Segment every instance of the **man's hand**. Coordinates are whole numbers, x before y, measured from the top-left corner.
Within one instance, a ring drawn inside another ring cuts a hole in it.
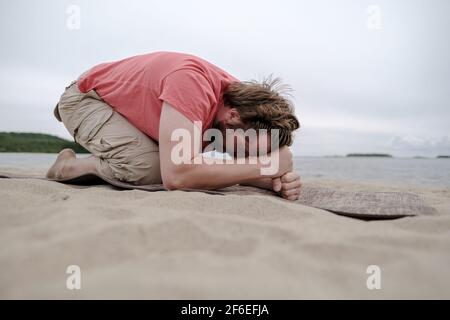
[[[301,189],[301,185],[300,176],[297,172],[293,171],[286,173],[280,177],[272,179],[273,186],[273,190],[277,192],[284,198],[288,200],[294,201],[298,199],[300,194]]]

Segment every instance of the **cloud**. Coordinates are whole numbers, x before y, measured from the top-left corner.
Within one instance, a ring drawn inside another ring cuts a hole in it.
[[[388,141],[388,147],[392,148],[393,150],[411,153],[416,153],[416,155],[424,155],[433,156],[441,154],[446,155],[450,155],[450,140],[448,136],[443,136],[439,138],[431,139],[427,139],[410,135],[402,137],[396,136]]]
[[[270,0],[228,1],[224,3],[204,0],[178,1],[69,0],[61,1],[44,0],[37,2],[19,0],[0,2],[0,39],[2,46],[0,53],[0,130],[40,131],[68,136],[63,127],[51,117],[51,109],[66,84],[94,64],[158,50],[189,52],[201,56],[243,80],[258,78],[271,73],[282,78],[295,89],[294,100],[302,126],[295,149],[300,154],[322,154],[373,151],[382,151],[409,154],[416,152],[444,152],[446,147],[441,137],[450,136],[448,121],[450,117],[450,44],[447,40],[450,23],[448,16],[450,2],[434,0],[424,6],[420,0],[376,1],[382,12],[382,29],[374,32],[366,28],[366,8],[372,3],[368,1],[346,1],[345,7],[333,0],[306,1],[286,0],[281,5]],[[81,29],[68,30],[66,9],[70,5],[78,5],[81,10]]]

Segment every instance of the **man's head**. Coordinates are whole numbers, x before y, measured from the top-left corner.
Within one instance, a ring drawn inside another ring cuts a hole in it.
[[[216,126],[223,131],[227,129],[255,129],[258,135],[260,129],[266,129],[269,135],[272,129],[278,129],[279,137],[279,141],[276,147],[290,146],[293,142],[293,132],[300,127],[299,122],[295,115],[292,102],[284,95],[290,89],[287,85],[282,85],[280,79],[277,78],[272,80],[270,77],[260,82],[255,81],[241,82],[235,82],[229,85],[223,96],[224,108],[218,112],[216,119]],[[258,142],[249,141],[248,137],[238,134],[234,136],[236,146],[244,148],[247,156],[250,149],[254,150],[260,147],[257,145],[251,145]],[[266,137],[269,149],[271,144],[270,137]],[[259,135],[259,139],[265,139]]]

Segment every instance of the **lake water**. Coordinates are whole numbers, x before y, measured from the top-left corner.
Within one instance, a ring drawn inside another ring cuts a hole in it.
[[[450,187],[450,159],[435,159],[391,158],[375,158],[353,157],[347,158],[343,157],[339,158],[315,157],[297,157],[295,160],[295,166],[303,178],[308,178],[336,180],[368,181],[381,182],[389,182],[397,184],[406,184]]]
[[[422,159],[400,158],[356,158],[308,157],[295,157],[295,166],[304,180],[313,179],[340,180],[385,182],[399,184],[407,184],[433,186],[441,186],[450,187],[450,159]],[[56,158],[56,154],[22,153],[0,153],[0,171],[2,167],[28,167],[45,168],[50,166]]]

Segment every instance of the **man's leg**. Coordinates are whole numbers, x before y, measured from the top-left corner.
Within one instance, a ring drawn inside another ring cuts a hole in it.
[[[78,87],[74,85],[67,88],[61,99],[57,110],[63,123],[76,141],[94,155],[88,158],[77,159],[74,152],[69,149],[62,150],[53,165],[48,172],[47,176],[51,178],[71,178],[90,173],[96,174],[110,179],[114,179],[139,185],[161,183],[161,177],[159,165],[159,149],[157,143],[133,126],[123,117],[106,104],[94,91],[84,94],[79,92]]]
[[[47,173],[47,178],[58,179],[68,179],[77,177],[82,175],[89,174],[98,174],[96,164],[97,159],[93,156],[86,158],[81,158],[77,159],[75,152],[71,149],[67,148],[60,151],[55,162],[52,166]]]
[[[99,175],[113,179],[137,185],[154,184],[159,184],[162,182],[161,177],[159,157],[159,148],[158,144],[132,125],[122,116],[115,111],[109,120],[104,123],[95,135],[91,136],[87,142],[79,141],[80,144],[96,156],[94,164]]]

